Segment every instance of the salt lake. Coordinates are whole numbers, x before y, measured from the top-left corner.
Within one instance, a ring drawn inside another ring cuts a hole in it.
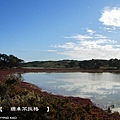
[[[38,73],[28,73],[22,74],[23,77],[25,82],[28,82],[36,85],[46,91],[56,94],[67,96],[72,96],[76,97],[89,98],[98,106],[104,109],[106,109],[108,106],[115,105],[115,109],[114,107],[113,111],[120,111],[120,74],[112,73],[92,73],[82,72],[64,73],[49,73],[42,72]]]

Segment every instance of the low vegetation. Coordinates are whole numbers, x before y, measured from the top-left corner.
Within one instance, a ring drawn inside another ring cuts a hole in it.
[[[116,70],[120,70],[120,60],[116,58],[115,59],[105,60],[96,59],[88,60],[79,61],[77,60],[67,60],[51,61],[36,61],[28,62],[24,62],[24,60],[20,59],[13,55],[0,54],[0,69],[9,69],[13,68],[28,67],[32,67],[49,68],[62,68],[62,69],[66,68],[70,68],[85,69],[99,69]]]
[[[49,68],[72,68],[87,69],[98,69],[102,68],[110,70],[113,70],[120,69],[120,60],[116,59],[104,60],[93,59],[91,60],[85,60],[81,61],[73,60],[68,60],[52,61],[36,61],[24,63],[21,65],[24,67],[34,67]]]
[[[11,116],[16,116],[18,120],[19,119],[24,120],[22,119],[33,120],[104,120],[119,120],[120,116],[119,113],[109,113],[102,110],[93,105],[91,101],[89,99],[85,99],[70,97],[66,97],[55,95],[50,94],[52,93],[43,92],[39,89],[33,85],[29,84],[29,85],[34,86],[28,89],[28,87],[21,88],[21,84],[23,85],[25,84],[20,74],[13,74],[5,77],[5,81],[0,84],[0,106],[3,106],[3,112],[0,113],[1,117],[2,115]],[[31,88],[35,88],[38,90],[33,89]],[[48,110],[47,106],[48,108],[49,106],[49,112]]]

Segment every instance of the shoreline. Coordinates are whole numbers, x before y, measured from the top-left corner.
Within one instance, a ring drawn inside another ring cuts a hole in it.
[[[79,100],[82,104],[86,105],[89,104],[93,104],[91,100],[92,99],[86,98],[77,97],[69,96],[65,96],[56,94],[52,94],[51,92],[43,90],[37,86],[31,83],[26,82],[22,81],[24,82],[21,82],[20,87],[21,89],[25,89],[24,88],[30,91],[34,91],[40,93],[41,93],[41,92],[45,94],[49,94],[57,97],[67,98],[71,99],[69,100],[73,102],[78,102]],[[50,72],[50,69],[46,69],[48,70],[44,69],[43,71],[40,69],[39,70],[33,69],[28,69],[30,70],[26,69],[13,69],[9,70],[0,70],[0,83],[4,82],[4,77],[7,75],[11,74],[18,73],[22,74],[31,72]],[[102,110],[101,107],[100,109]],[[52,72],[54,72],[53,70]],[[60,70],[59,72],[61,72]]]
[[[32,67],[34,68],[30,67],[32,68],[27,67],[29,68],[25,67],[27,68],[19,68],[7,69],[10,71],[25,72],[23,73],[30,72],[44,72],[48,73],[57,72],[81,72],[96,73],[102,73],[106,72],[115,73],[120,73],[120,70],[112,69],[113,70],[108,69],[110,70],[106,69],[87,69],[73,68],[40,68],[34,67],[36,68]]]
[[[106,111],[99,107],[94,104],[91,99],[87,98],[76,97],[70,96],[55,95],[51,93],[46,91],[42,91],[42,89],[35,85],[27,82],[22,81],[24,82],[21,82],[19,86],[21,90],[24,89],[26,89],[30,91],[33,91],[39,94],[40,93],[46,95],[55,96],[53,97],[60,98],[68,98],[70,100],[71,104],[75,104],[80,105],[82,104],[84,106],[90,105],[93,106],[91,114],[93,115],[95,114],[96,116],[100,116],[102,119],[102,117],[104,118],[103,116],[107,117],[108,115],[108,117],[112,116],[112,117],[116,116],[116,118],[118,118],[120,117],[120,113],[119,112],[111,113],[106,112]],[[90,70],[86,71],[78,71],[71,69],[73,70],[69,69],[69,71],[67,68],[67,71],[62,69],[57,70],[59,69],[56,70],[58,71],[54,71],[57,69],[24,69],[20,68],[22,69],[18,69],[4,70],[0,70],[0,83],[4,82],[4,76],[8,75],[9,74],[19,73],[23,74],[21,73],[37,72],[91,72]],[[114,119],[116,120],[118,119]]]

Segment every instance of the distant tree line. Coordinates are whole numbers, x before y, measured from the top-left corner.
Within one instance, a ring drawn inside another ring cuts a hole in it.
[[[97,60],[93,59],[91,60],[85,60],[80,62],[79,64],[80,68],[89,69],[97,69],[101,68],[110,69],[120,69],[120,59],[119,61],[116,57],[115,59],[105,60]]]
[[[24,61],[21,59],[20,59],[13,55],[9,55],[3,54],[0,53],[0,69],[4,69],[17,67],[21,67],[21,63]]]
[[[50,68],[72,68],[89,69],[101,69],[99,68],[108,69],[120,69],[120,59],[115,58],[115,59],[106,60],[98,59],[85,60],[81,61],[75,60],[67,60],[51,61],[36,61],[28,62],[24,62],[24,60],[20,59],[13,55],[9,55],[3,54],[0,53],[0,69],[5,69],[17,67],[33,67]]]
[[[120,60],[116,58],[115,59],[105,60],[96,59],[86,60],[81,61],[73,60],[68,60],[52,61],[37,61],[27,62],[22,64],[23,67],[34,67],[49,68],[74,68],[89,69],[98,69],[102,68],[107,69],[120,69]]]

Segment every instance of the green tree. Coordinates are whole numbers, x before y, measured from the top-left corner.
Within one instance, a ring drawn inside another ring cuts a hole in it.
[[[21,67],[21,62],[22,64],[23,60],[18,58],[13,55],[9,55],[9,56],[5,54],[0,54],[0,67],[1,69],[6,68],[20,67]]]

